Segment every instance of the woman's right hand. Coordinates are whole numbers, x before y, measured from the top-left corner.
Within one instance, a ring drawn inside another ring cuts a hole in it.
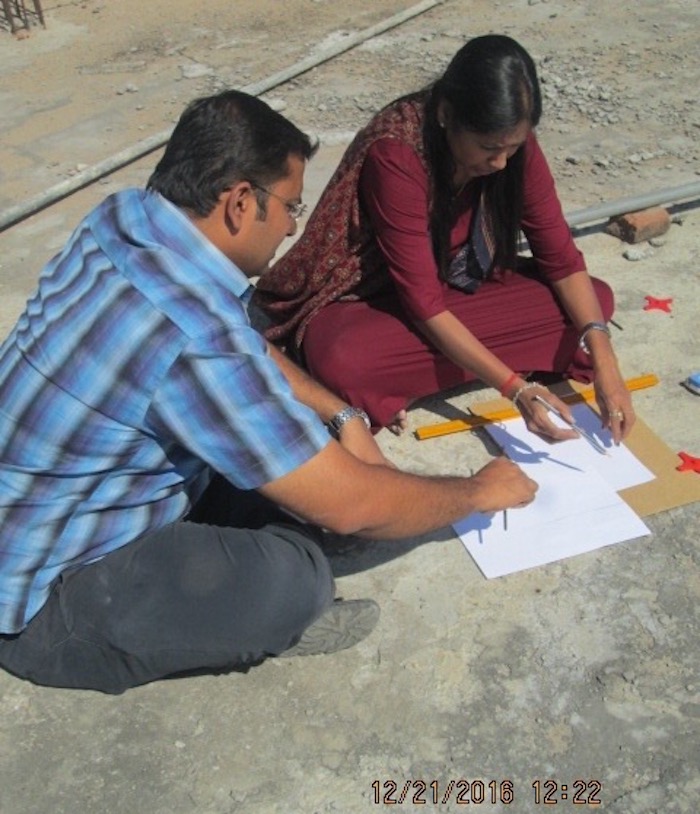
[[[504,456],[500,456],[494,459],[470,478],[475,490],[475,510],[486,513],[527,506],[533,501],[539,485],[527,476],[521,468]]]
[[[512,398],[515,393],[520,393],[517,404],[529,430],[550,439],[559,441],[579,437],[574,430],[557,427],[544,407],[534,400],[534,395],[539,395],[559,410],[567,421],[572,417],[567,405],[555,396],[544,386],[526,382],[519,375],[511,382],[503,371],[508,368],[467,329],[451,311],[444,311],[428,320],[417,324],[421,331],[438,350],[456,365],[472,373],[482,380],[501,390],[502,395]],[[503,394],[502,387],[505,378],[509,382],[508,392]]]
[[[570,440],[580,437],[576,430],[564,428],[554,423],[546,407],[537,400],[542,399],[560,413],[565,422],[573,424],[573,418],[569,406],[542,385],[532,383],[522,388],[516,402],[516,406],[522,415],[528,430],[539,435],[551,440],[558,441]]]

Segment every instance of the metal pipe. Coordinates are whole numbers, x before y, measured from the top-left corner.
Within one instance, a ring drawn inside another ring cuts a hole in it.
[[[700,181],[697,181],[678,186],[638,195],[596,205],[576,211],[565,216],[569,226],[574,227],[595,223],[614,216],[642,210],[653,206],[679,203],[700,198]]]
[[[311,56],[296,63],[289,68],[272,75],[258,83],[247,86],[243,90],[253,95],[257,95],[283,83],[294,77],[311,69],[336,56],[345,52],[369,39],[401,24],[443,3],[446,0],[425,0],[409,8],[396,14],[375,25],[355,34],[350,35],[346,39],[331,46],[321,54]]]
[[[0,213],[0,232],[105,176],[163,146],[169,139],[173,128],[168,128],[137,143],[59,183],[24,203],[9,208]],[[288,68],[272,75],[261,81],[246,86],[240,89],[252,95],[259,95],[315,67],[377,35],[386,31],[441,4],[445,0],[423,0],[423,1],[337,43],[318,54],[299,61]]]

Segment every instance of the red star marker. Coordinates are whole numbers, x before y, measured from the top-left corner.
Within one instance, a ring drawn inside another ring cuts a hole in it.
[[[648,311],[655,310],[660,310],[671,314],[671,303],[673,302],[673,298],[662,299],[647,295],[645,299],[647,303],[642,310]]]
[[[675,468],[679,471],[692,471],[700,474],[700,457],[696,457],[684,452],[679,452],[678,454],[681,459],[682,463]]]

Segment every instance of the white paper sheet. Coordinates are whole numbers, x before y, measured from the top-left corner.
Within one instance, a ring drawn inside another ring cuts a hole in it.
[[[558,443],[550,443],[528,431],[523,419],[515,419],[499,424],[486,425],[488,431],[510,459],[520,464],[540,460],[549,460],[561,466],[574,466],[584,471],[595,470],[617,491],[655,479],[654,474],[638,460],[624,444],[615,447],[610,431],[601,428],[600,416],[585,404],[577,404],[571,410],[577,423],[606,449],[607,455],[601,454],[583,437]],[[567,426],[555,417],[550,416],[554,423]]]
[[[583,438],[552,444],[529,432],[521,418],[488,427],[489,432],[509,457],[520,465],[527,475],[540,485],[535,501],[528,508],[508,510],[508,529],[504,529],[502,512],[492,516],[477,513],[455,524],[454,528],[478,566],[488,579],[549,563],[605,546],[648,535],[650,530],[615,491],[650,480],[655,476],[623,445],[613,446],[609,432],[601,430],[599,417],[585,405],[577,405],[574,412],[577,421],[607,447],[608,455],[600,454]]]

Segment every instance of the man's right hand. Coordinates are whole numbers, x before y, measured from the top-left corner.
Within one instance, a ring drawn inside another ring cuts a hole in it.
[[[524,474],[520,467],[504,456],[493,459],[470,479],[477,491],[474,495],[476,510],[485,513],[499,511],[512,508],[522,508],[532,502],[538,489],[538,484]]]
[[[370,464],[349,452],[337,443],[329,443],[319,453],[296,469],[260,487],[259,491],[274,502],[309,522],[338,534],[351,534],[372,539],[403,539],[444,527],[476,511],[492,512],[528,505],[534,498],[538,485],[526,476],[518,466],[505,458],[494,459],[473,477],[455,476],[422,476],[400,471],[383,465]]]

